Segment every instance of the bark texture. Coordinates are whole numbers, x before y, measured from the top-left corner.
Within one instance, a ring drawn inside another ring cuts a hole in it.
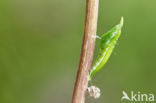
[[[98,8],[99,0],[86,0],[86,10],[85,21],[85,25],[83,39],[82,47],[81,52],[80,58],[79,65],[76,78],[73,94],[71,103],[85,103],[85,98],[86,92],[88,85],[88,76],[90,68],[91,68],[93,56],[95,43],[96,37],[97,24],[98,14]]]

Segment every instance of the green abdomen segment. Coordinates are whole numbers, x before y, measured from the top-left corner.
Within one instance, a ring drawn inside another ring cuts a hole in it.
[[[115,46],[113,42],[112,44],[108,44],[110,45],[108,46],[103,50],[101,50],[101,52],[95,62],[90,70],[89,78],[91,79],[93,75],[97,72],[102,68],[109,58]]]

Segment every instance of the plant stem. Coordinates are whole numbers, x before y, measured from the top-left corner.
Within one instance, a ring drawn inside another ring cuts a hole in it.
[[[81,52],[80,58],[79,65],[76,78],[73,94],[71,103],[85,103],[85,96],[88,85],[88,76],[90,68],[91,68],[93,55],[94,51],[94,49],[96,37],[97,22],[98,16],[98,6],[99,0],[86,0],[86,8],[85,25],[83,39],[82,47]]]

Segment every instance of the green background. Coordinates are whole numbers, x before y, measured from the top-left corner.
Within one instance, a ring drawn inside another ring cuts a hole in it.
[[[70,103],[77,69],[78,65],[83,34],[85,10],[85,0],[0,0],[0,103]],[[118,44],[109,60],[102,70],[96,75],[92,81],[92,84],[100,87],[102,94],[100,99],[95,100],[88,96],[86,96],[86,103],[121,103],[122,91],[125,90],[129,95],[132,90],[136,92],[147,93],[145,94],[151,93],[156,94],[156,65],[155,63],[156,53],[156,0],[100,0],[99,9],[98,27],[97,34],[101,35],[106,32],[120,21],[121,16],[124,16],[124,26]],[[98,40],[96,41],[95,58],[98,51]],[[125,103],[129,103],[126,100]]]

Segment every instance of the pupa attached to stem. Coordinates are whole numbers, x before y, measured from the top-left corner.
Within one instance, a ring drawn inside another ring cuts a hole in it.
[[[101,69],[108,60],[117,42],[119,37],[120,37],[121,31],[123,24],[123,17],[122,17],[120,22],[121,23],[117,25],[109,31],[101,36],[100,43],[100,50],[99,54],[97,58],[93,64],[92,68],[90,69],[89,76],[89,80],[91,80],[92,76]]]

